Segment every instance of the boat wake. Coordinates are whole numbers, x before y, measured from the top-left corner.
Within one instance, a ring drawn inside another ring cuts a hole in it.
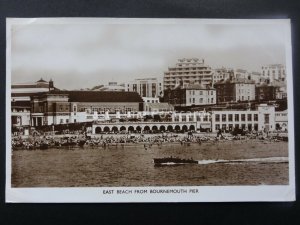
[[[245,159],[227,160],[221,160],[223,159],[215,160],[200,160],[199,159],[198,164],[206,165],[204,164],[212,164],[219,163],[230,164],[247,163],[288,163],[288,157],[270,157],[266,158],[259,158]]]

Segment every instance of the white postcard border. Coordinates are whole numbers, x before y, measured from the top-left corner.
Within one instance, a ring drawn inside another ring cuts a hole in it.
[[[6,70],[6,202],[15,203],[58,203],[92,202],[96,203],[115,202],[230,202],[253,201],[295,201],[295,169],[294,146],[294,112],[293,89],[292,62],[291,27],[290,19],[255,19],[245,20],[239,19],[235,20],[229,19],[145,19],[97,18],[37,18],[25,19],[8,18],[7,23]],[[11,158],[12,154],[11,147],[11,46],[11,26],[15,24],[49,24],[53,23],[70,24],[87,23],[132,24],[170,24],[179,23],[183,24],[187,23],[200,24],[259,24],[263,22],[265,24],[276,24],[283,23],[286,27],[286,63],[288,94],[289,160],[289,185],[270,185],[248,186],[187,186],[141,187],[110,187],[88,188],[83,187],[77,188],[11,188],[11,180],[12,165]],[[188,193],[175,193],[181,190],[186,190]],[[147,193],[134,193],[145,189]],[[113,193],[109,194],[108,190],[113,190]],[[166,193],[168,189],[173,193]],[[164,194],[156,192],[166,192]]]

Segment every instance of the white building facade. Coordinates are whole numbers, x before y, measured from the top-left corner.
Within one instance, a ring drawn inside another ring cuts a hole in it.
[[[262,66],[262,77],[263,77],[269,80],[271,83],[275,81],[276,80],[280,81],[284,81],[286,78],[286,70],[285,65],[281,64],[274,64],[270,65]]]
[[[222,67],[224,68],[215,69],[214,72],[212,79],[212,82],[213,84],[218,82],[224,80],[230,79],[234,74],[234,71],[235,70],[226,68]]]
[[[163,95],[163,79],[161,78],[143,78],[139,79],[136,79],[132,81],[129,81],[124,83],[124,87],[125,91],[130,92],[137,92],[142,97],[158,97]]]
[[[255,83],[246,80],[243,84],[243,82],[237,82],[235,85],[236,97],[237,101],[250,101],[255,100]]]
[[[212,111],[211,119],[212,131],[215,132],[219,130],[219,129],[232,131],[237,128],[240,129],[252,131],[252,130],[261,131],[275,131],[275,106],[271,106],[262,104],[258,106],[257,110],[247,110],[241,111],[243,110],[217,111]]]
[[[187,85],[189,86],[185,89],[186,91],[186,102],[185,106],[200,105],[212,105],[216,104],[216,91],[214,88],[210,87],[204,87],[204,85]]]

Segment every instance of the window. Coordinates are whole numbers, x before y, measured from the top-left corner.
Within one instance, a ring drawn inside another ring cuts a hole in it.
[[[254,130],[257,131],[258,131],[258,124],[254,124]]]
[[[66,123],[69,123],[69,119],[66,119]]]
[[[269,114],[264,114],[264,116],[265,124],[269,124]]]
[[[220,121],[220,116],[221,115],[217,114],[215,116],[215,121],[218,122]]]
[[[239,114],[235,114],[235,121],[239,121]]]
[[[203,103],[203,98],[200,98],[199,101],[199,103]]]
[[[77,109],[77,108],[74,104],[73,109],[74,115],[76,115]]]
[[[226,114],[222,114],[222,122],[226,122]]]
[[[247,120],[250,121],[252,121],[252,114],[248,114],[247,116]]]
[[[254,121],[258,121],[258,114],[254,114]]]
[[[245,114],[241,114],[241,121],[245,121],[245,116],[246,118]]]
[[[203,91],[199,91],[201,92],[198,94],[203,95]]]
[[[248,124],[248,130],[251,131],[252,129],[252,124]]]
[[[229,122],[233,121],[233,116],[234,115],[230,114],[228,116],[228,121],[231,121]]]
[[[211,103],[214,103],[214,98],[211,98]]]
[[[63,124],[63,119],[60,119],[60,124]]]
[[[193,103],[195,103],[195,98],[193,98]]]
[[[219,130],[220,129],[220,125],[218,124],[216,124],[215,127],[216,130]]]

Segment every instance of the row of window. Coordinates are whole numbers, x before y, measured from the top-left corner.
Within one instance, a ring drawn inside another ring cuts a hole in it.
[[[219,129],[232,131],[234,129],[241,129],[245,130],[248,129],[249,131],[253,130],[253,129],[257,131],[258,129],[258,124],[255,123],[253,127],[252,124],[248,124],[246,127],[246,124],[241,124],[241,126],[238,124],[232,125],[234,124],[229,124],[227,127],[226,124],[224,124],[221,126],[218,124],[215,125],[215,130],[219,130]]]
[[[79,112],[85,112],[92,113],[96,112],[99,113],[105,113],[106,111],[113,112],[120,111],[118,112],[123,112],[127,113],[128,112],[132,112],[133,110],[133,108],[132,107],[120,108],[116,108],[102,107],[104,108],[100,107],[92,107],[92,109],[89,107],[81,107],[80,109],[79,107]]]
[[[209,71],[199,71],[197,72],[179,72],[165,73],[166,76],[177,75],[190,77],[194,75],[200,76],[204,76],[204,74],[211,74],[211,72]],[[209,78],[212,78],[212,75],[209,75]]]
[[[239,93],[246,93],[250,94],[250,89],[239,89]]]
[[[189,98],[189,103],[195,104],[196,103],[195,98]],[[211,99],[208,98],[206,103],[214,103],[214,98],[209,98]],[[199,103],[204,103],[204,98],[199,98]]]
[[[287,116],[287,113],[276,113],[275,116]]]
[[[69,119],[65,119],[64,121],[64,119],[60,119],[60,124],[64,124],[64,123],[68,124],[70,122]],[[75,118],[73,122],[76,123],[77,121]]]
[[[227,114],[215,114],[215,120],[216,122],[220,122],[220,119],[223,123],[224,122],[230,121],[228,122],[237,121],[246,121],[246,115],[247,117],[247,121],[258,121],[258,114],[228,114],[228,118],[227,119]],[[234,121],[233,119],[234,117]]]
[[[247,100],[249,101],[250,100],[250,96],[238,96],[238,100],[242,101]]]
[[[207,92],[207,95],[211,94],[209,95],[214,95],[214,91],[208,91],[210,90],[202,91],[203,90],[197,91],[198,90],[194,91],[196,90],[190,90],[189,93],[191,95],[203,95],[204,92]]]
[[[209,121],[209,117],[207,115],[205,116],[201,116],[197,115],[196,117],[196,121]],[[188,121],[193,121],[194,117],[195,116],[182,116],[181,119],[182,122],[186,122],[188,118]],[[177,116],[174,118],[175,122],[179,122],[179,116]]]

